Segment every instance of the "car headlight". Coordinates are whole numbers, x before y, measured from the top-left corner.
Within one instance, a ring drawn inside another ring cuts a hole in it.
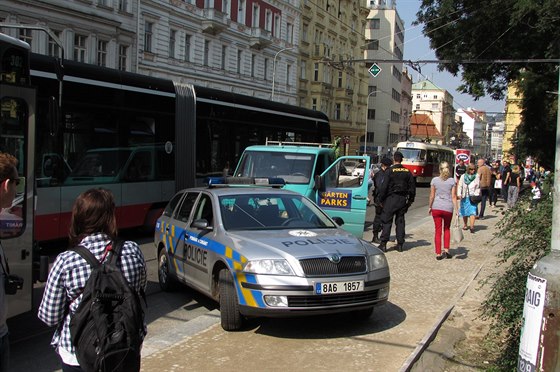
[[[246,265],[244,269],[245,272],[257,274],[285,275],[294,275],[293,271],[287,260],[281,259],[265,259],[261,260],[257,260],[249,261]]]
[[[378,254],[374,255],[370,255],[368,258],[369,271],[372,271],[384,268],[386,268],[388,265],[385,255],[381,254]]]

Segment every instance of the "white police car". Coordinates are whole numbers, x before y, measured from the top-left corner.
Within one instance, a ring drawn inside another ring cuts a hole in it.
[[[219,302],[222,328],[229,331],[242,329],[244,317],[255,316],[280,317],[349,312],[367,319],[375,307],[388,299],[390,280],[389,268],[385,256],[379,249],[343,230],[315,204],[302,195],[289,191],[271,187],[215,185],[216,180],[211,180],[208,187],[193,188],[180,191],[170,201],[156,225],[155,240],[158,256],[158,275],[161,288],[168,291],[178,282],[186,284]]]

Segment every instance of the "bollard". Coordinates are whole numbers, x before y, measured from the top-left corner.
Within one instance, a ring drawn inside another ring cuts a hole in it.
[[[538,261],[528,275],[523,315],[523,324],[518,358],[517,371],[529,372],[540,371],[560,371],[560,251],[552,250],[550,254]]]

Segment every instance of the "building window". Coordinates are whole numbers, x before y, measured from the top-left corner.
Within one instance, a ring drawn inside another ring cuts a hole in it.
[[[379,48],[379,40],[375,39],[371,40],[368,40],[366,44],[367,51],[368,50],[378,50]]]
[[[368,111],[367,116],[368,120],[374,120],[376,115],[376,110],[374,109],[368,109]]]
[[[97,51],[97,64],[100,66],[106,67],[107,65],[107,48],[108,42],[103,40],[98,40]]]
[[[391,121],[396,123],[400,123],[400,114],[393,111],[391,111]]]
[[[191,46],[192,39],[192,35],[188,34],[186,34],[185,37],[185,61],[190,62],[191,60],[191,54],[192,44]]]
[[[237,22],[241,24],[245,24],[245,12],[246,6],[245,8],[246,2],[246,0],[239,0],[238,5],[238,13]]]
[[[419,99],[421,99],[421,94],[416,94],[416,98]]]
[[[256,60],[256,56],[257,55],[253,54],[251,56],[251,72],[250,76],[253,77],[255,77]]]
[[[341,118],[341,107],[340,103],[336,103],[335,105],[335,109],[334,116],[335,120],[340,120]]]
[[[29,44],[31,48],[32,44],[32,30],[28,29],[19,29],[19,39]]]
[[[393,100],[397,101],[395,102],[400,102],[401,98],[401,94],[397,91],[398,90],[392,89],[392,96]]]
[[[209,61],[210,45],[210,41],[206,40],[204,42],[203,66],[209,66]]]
[[[416,104],[415,106],[415,110],[420,110],[420,104]]]
[[[242,56],[242,52],[243,51],[239,50],[237,52],[237,73],[240,74],[241,74],[241,70]]]
[[[316,98],[312,98],[312,105],[311,109],[316,111],[317,109],[317,100]]]
[[[109,6],[109,0],[99,0],[98,3],[99,6]]]
[[[272,13],[268,8],[265,13],[265,24],[264,26],[265,30],[270,31],[272,31]]]
[[[255,4],[253,5],[252,18],[252,27],[254,28],[258,28],[259,26],[259,6]]]
[[[229,19],[230,11],[230,1],[228,0],[222,0],[222,12],[228,16]]]
[[[118,0],[118,10],[123,12],[127,12],[128,10],[128,0]]]
[[[432,110],[438,110],[439,108],[439,107],[438,103],[432,103],[431,106]]]
[[[433,94],[433,99],[437,99],[436,100],[438,99],[438,95],[436,93],[434,96]]]
[[[86,41],[87,37],[83,35],[77,35],[77,33],[74,37],[74,60],[80,62],[86,62]]]
[[[270,59],[266,58],[264,60],[264,74],[263,72],[264,80],[267,81],[268,79],[269,61],[269,60]]]
[[[224,70],[226,69],[226,64],[227,50],[227,46],[223,45],[222,47],[221,62],[221,69]]]
[[[128,47],[124,45],[119,45],[119,50],[118,48],[119,53],[118,58],[118,69],[122,71],[126,71],[127,69],[127,59]]]
[[[144,47],[144,51],[147,52],[152,52],[152,48],[153,28],[153,23],[146,21],[145,24]]]
[[[319,81],[319,63],[314,63],[314,77],[313,81]]]
[[[309,26],[308,25],[304,23],[302,27],[302,33],[301,40],[307,42],[308,40],[308,30]]]
[[[400,82],[401,82],[402,76],[401,70],[400,72],[399,69],[394,66],[392,68],[392,73],[395,78]]]
[[[343,73],[342,71],[338,71],[338,88],[342,88],[343,84]]]
[[[304,60],[302,60],[300,66],[300,78],[303,79],[307,79],[306,74],[306,69],[307,71],[306,65],[306,61]]]
[[[280,28],[280,23],[281,19],[279,15],[275,15],[274,20],[274,26],[273,33],[274,37],[278,38],[280,36],[281,26]]]
[[[377,91],[377,86],[368,86],[368,95],[375,97],[377,95],[378,89]]]
[[[176,46],[176,35],[177,31],[175,30],[170,30],[169,45],[169,57],[171,58],[175,58]]]
[[[286,69],[286,85],[288,86],[292,85],[290,84],[291,80],[291,74],[292,66],[289,64],[287,64]]]
[[[52,57],[61,57],[60,52],[60,47],[53,39],[49,37],[48,46],[48,55]],[[60,39],[61,32],[59,31],[53,31],[56,37]]]
[[[289,23],[287,23],[286,26],[286,41],[291,44],[293,44],[293,24]]]
[[[380,29],[380,19],[376,18],[372,19],[367,20],[366,28],[371,29]]]

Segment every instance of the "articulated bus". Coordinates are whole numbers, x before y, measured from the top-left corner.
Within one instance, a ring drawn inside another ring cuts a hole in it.
[[[407,142],[401,142],[397,144],[397,151],[403,152],[403,158],[402,165],[409,169],[415,178],[417,183],[430,183],[432,178],[439,176],[439,164],[444,161],[449,163],[452,172],[455,161],[454,149],[441,145],[409,141]]]
[[[15,234],[17,245],[26,249],[8,248],[16,259],[32,262],[30,251],[41,243],[67,237],[72,204],[78,194],[92,187],[103,187],[113,192],[117,206],[118,228],[152,227],[169,199],[180,189],[200,185],[210,176],[232,173],[241,154],[247,146],[265,143],[266,139],[305,142],[331,142],[329,119],[320,112],[209,88],[196,86],[30,53],[22,42],[2,34],[2,151],[15,152],[20,160],[20,168],[27,181],[21,198],[24,208],[22,229]],[[15,65],[6,49],[29,56],[25,65]],[[31,310],[30,296],[24,302]],[[10,262],[15,271],[22,271]],[[30,285],[25,294],[30,295]]]

